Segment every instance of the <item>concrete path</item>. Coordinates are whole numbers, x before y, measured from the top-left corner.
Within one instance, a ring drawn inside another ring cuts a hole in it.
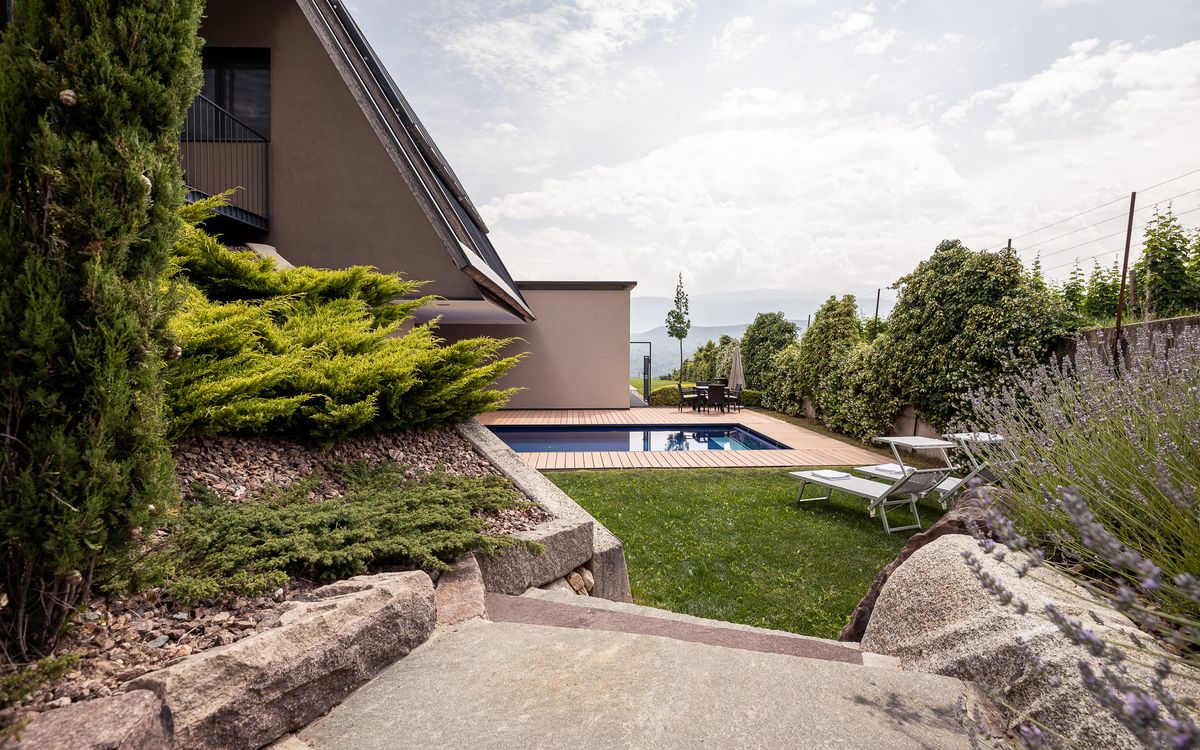
[[[488,597],[489,617],[570,619],[571,627],[477,620],[438,630],[433,638],[387,670],[324,717],[277,746],[281,749],[360,750],[403,748],[813,748],[965,748],[970,746],[955,716],[955,706],[966,690],[963,682],[950,678],[852,663],[860,652],[825,641],[752,628],[720,627],[631,612],[522,597]],[[673,637],[707,630],[723,630],[726,646]],[[598,626],[659,627],[670,636],[594,628],[583,621],[590,616]],[[811,648],[824,659],[794,655],[791,643],[815,644],[844,653]],[[753,642],[769,646],[750,650],[740,647]]]

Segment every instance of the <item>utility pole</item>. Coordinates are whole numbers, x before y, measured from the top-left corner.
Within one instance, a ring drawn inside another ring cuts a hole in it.
[[[1007,252],[1011,253],[1012,251],[1012,240],[1010,237],[1007,241]]]
[[[874,341],[878,334],[879,314],[881,288],[877,288],[877,295],[873,328],[871,341]]]
[[[1123,313],[1126,289],[1126,285],[1136,199],[1136,192],[1132,192],[1131,197],[1127,225],[1127,229],[1124,253],[1117,305],[1116,320],[1112,345],[1112,363],[1114,368],[1118,367],[1118,357]]]

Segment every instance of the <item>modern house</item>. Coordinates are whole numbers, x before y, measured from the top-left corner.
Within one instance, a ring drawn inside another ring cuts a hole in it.
[[[422,312],[425,320],[440,315],[439,332],[447,341],[481,335],[522,338],[517,349],[530,354],[500,385],[525,387],[510,403],[510,408],[628,408],[629,294],[635,282],[514,281],[489,239],[488,228],[454,172],[341,2],[326,0],[209,0],[202,28],[204,87],[189,113],[179,149],[190,197],[196,198],[237,187],[231,203],[210,226],[232,244],[242,244],[297,265],[335,268],[361,264],[431,282],[423,291],[443,298]]]

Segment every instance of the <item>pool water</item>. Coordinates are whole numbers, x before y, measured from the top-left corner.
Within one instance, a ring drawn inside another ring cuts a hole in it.
[[[611,426],[578,426],[562,427],[494,426],[489,428],[515,452],[609,452],[771,450],[787,449],[783,445],[738,425],[674,426],[656,426],[619,427]]]

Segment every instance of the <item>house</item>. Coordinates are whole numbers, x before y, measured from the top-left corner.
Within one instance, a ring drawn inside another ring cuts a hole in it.
[[[422,312],[424,320],[440,315],[440,335],[451,341],[479,335],[522,339],[516,349],[530,354],[500,385],[525,387],[510,403],[510,408],[628,408],[629,296],[635,282],[515,281],[489,239],[488,228],[454,172],[341,2],[329,0],[209,0],[202,26],[204,85],[188,115],[179,150],[191,199],[238,187],[231,203],[210,226],[232,244],[242,244],[294,264],[333,268],[361,264],[431,282],[423,291],[443,298]]]

